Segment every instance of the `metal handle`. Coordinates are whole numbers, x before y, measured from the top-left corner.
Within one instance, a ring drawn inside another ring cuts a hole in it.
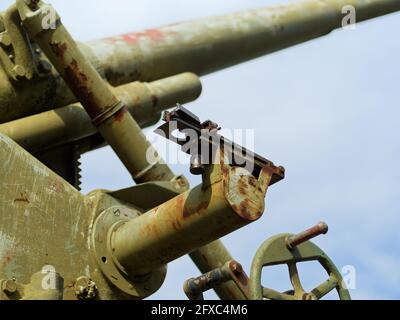
[[[296,235],[290,236],[286,238],[286,244],[289,249],[292,249],[297,246],[305,242],[322,234],[326,234],[328,231],[328,225],[324,222],[320,222],[315,226],[300,233]]]

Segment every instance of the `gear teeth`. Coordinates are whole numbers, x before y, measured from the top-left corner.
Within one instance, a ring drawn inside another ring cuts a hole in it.
[[[81,177],[82,179],[81,170],[81,154],[76,150],[75,149],[74,156],[74,186],[77,190],[81,191]]]

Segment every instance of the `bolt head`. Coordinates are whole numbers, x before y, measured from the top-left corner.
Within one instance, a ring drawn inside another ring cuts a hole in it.
[[[11,39],[9,35],[7,34],[4,34],[0,35],[0,43],[4,45],[5,46],[10,46],[11,44]]]
[[[82,287],[86,288],[88,285],[90,281],[91,280],[87,277],[82,276],[82,277],[77,278],[74,286],[75,290],[77,291]]]
[[[40,0],[25,0],[25,3],[32,9],[36,9],[38,4]]]
[[[20,65],[15,65],[13,69],[13,71],[16,75],[17,77],[21,77],[25,76],[25,68]]]
[[[84,276],[78,278],[75,283],[74,288],[77,298],[81,300],[91,300],[96,298],[97,294],[97,289],[96,284],[89,278]]]
[[[241,264],[235,261],[230,264],[230,267],[233,273],[235,273],[237,275],[243,273],[243,268]]]
[[[3,292],[10,295],[11,294],[15,293],[17,290],[17,285],[15,281],[13,280],[6,280],[2,282],[1,288]]]

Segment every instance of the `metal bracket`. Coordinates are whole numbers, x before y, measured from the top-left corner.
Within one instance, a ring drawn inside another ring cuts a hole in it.
[[[182,151],[192,156],[191,165],[191,172],[194,174],[202,174],[205,170],[204,165],[212,164],[216,157],[218,150],[223,150],[225,155],[231,161],[230,165],[240,167],[250,164],[253,169],[251,173],[258,178],[263,169],[267,168],[272,172],[272,177],[269,186],[284,179],[284,168],[275,166],[272,162],[257,154],[233,142],[218,134],[220,127],[214,122],[209,120],[202,123],[199,118],[179,104],[178,107],[171,112],[165,111],[163,120],[167,123],[165,123],[155,130],[156,133],[176,143],[182,147]],[[183,139],[174,135],[177,130],[184,135]]]
[[[31,42],[25,30],[21,25],[21,20],[18,11],[14,4],[2,15],[0,17],[0,61],[8,76],[15,81],[24,80],[30,80],[36,76],[44,76],[52,71],[52,66],[36,44]]]

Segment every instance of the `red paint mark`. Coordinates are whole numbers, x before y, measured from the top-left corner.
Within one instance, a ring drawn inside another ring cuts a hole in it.
[[[143,38],[147,38],[152,40],[155,41],[160,41],[164,39],[166,35],[172,33],[170,32],[165,32],[158,29],[149,29],[142,32],[136,32],[122,35],[104,39],[107,41],[114,43],[122,41],[128,44],[133,44],[137,42]]]

